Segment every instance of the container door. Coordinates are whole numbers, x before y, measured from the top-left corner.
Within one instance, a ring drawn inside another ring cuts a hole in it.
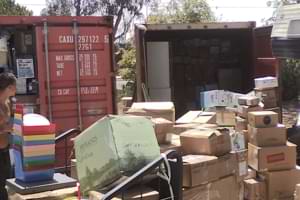
[[[278,76],[279,70],[278,68],[279,64],[278,59],[274,58],[272,54],[271,43],[271,36],[272,26],[268,26],[266,27],[262,27],[254,29],[254,54],[255,58],[254,65],[254,71],[255,77],[270,76]]]
[[[77,26],[70,24],[70,26],[49,26],[45,25],[36,28],[36,41],[38,57],[37,63],[38,67],[39,90],[40,98],[40,109],[42,114],[50,118],[57,126],[57,132],[62,132],[71,128],[75,128],[81,126],[83,130],[105,115],[113,112],[112,66],[112,52],[110,40],[111,29],[107,27]],[[76,43],[75,38],[78,38]]]
[[[170,71],[169,50],[169,43],[167,42],[148,42],[146,43],[147,51],[147,83],[149,90],[150,99],[153,101],[171,101],[170,75]]]

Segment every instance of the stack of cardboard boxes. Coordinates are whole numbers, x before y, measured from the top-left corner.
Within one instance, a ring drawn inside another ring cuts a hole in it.
[[[215,129],[199,128],[186,131],[180,134],[180,141],[182,146],[183,158],[183,199],[188,200],[193,199],[198,200],[216,200],[220,199],[225,200],[235,200],[239,198],[239,189],[236,180],[236,174],[238,163],[236,153],[231,153],[231,145],[229,131],[228,129]]]
[[[267,199],[271,200],[278,199],[287,199],[292,198],[295,190],[295,186],[299,179],[299,172],[296,168],[296,145],[288,142],[287,141],[286,129],[284,125],[278,123],[278,114],[271,111],[258,111],[248,113],[248,123],[249,121],[248,129],[249,133],[248,156],[248,165],[257,172],[255,179],[249,179],[244,181],[245,187],[245,199],[251,200],[258,199]]]
[[[254,92],[255,90],[255,96],[257,96],[261,101],[264,105],[264,110],[273,111],[279,114],[280,117],[281,115],[281,110],[279,106],[278,105],[278,82],[277,78],[273,77],[264,77],[260,78],[256,78],[254,81],[255,81],[255,87]],[[281,119],[278,120],[281,121]]]

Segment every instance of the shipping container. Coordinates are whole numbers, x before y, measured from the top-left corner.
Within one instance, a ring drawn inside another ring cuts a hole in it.
[[[51,122],[56,124],[58,135],[67,130],[73,128],[78,128],[82,131],[97,120],[108,114],[114,113],[115,109],[114,98],[114,92],[115,84],[113,62],[113,44],[112,27],[113,21],[112,17],[47,17],[1,16],[0,21],[0,71],[13,71],[17,77],[17,103],[22,103],[29,112],[36,112],[48,117]],[[65,144],[56,144],[57,165],[61,167],[64,163]],[[71,142],[68,142],[68,154],[69,156],[72,146]]]
[[[252,90],[254,86],[254,78],[268,75],[279,76],[279,61],[272,56],[270,37],[272,26],[256,28],[255,22],[233,22],[227,23],[220,23],[177,24],[139,24],[135,26],[135,34],[137,65],[136,73],[137,85],[137,101],[143,101],[146,94],[150,96],[151,101],[174,101],[176,109],[176,119],[189,110],[200,110],[200,92],[215,89],[223,89],[242,93],[246,93]]]

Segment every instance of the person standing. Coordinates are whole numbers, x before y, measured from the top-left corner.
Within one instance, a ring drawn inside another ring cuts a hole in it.
[[[0,200],[8,200],[8,194],[6,188],[5,189],[6,183],[6,179],[10,177],[11,171],[11,166],[9,152],[9,135],[12,130],[11,111],[10,101],[10,97],[15,96],[16,92],[16,77],[11,73],[1,73],[0,76]]]

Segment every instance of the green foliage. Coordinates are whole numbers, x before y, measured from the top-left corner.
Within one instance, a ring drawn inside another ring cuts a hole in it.
[[[158,8],[158,4],[152,8],[152,12],[148,18],[148,23],[194,23],[206,21],[215,21],[216,19],[208,4],[205,0],[171,0],[167,6],[166,8],[160,9]]]
[[[136,64],[136,51],[132,44],[129,43],[119,50],[121,58],[117,63],[119,67],[118,74],[119,75],[125,80],[128,81],[123,90],[122,94],[120,95],[121,97],[126,96],[131,96],[133,95],[134,85],[136,73],[135,74]]]
[[[0,15],[4,15],[19,16],[30,16],[34,13],[32,11],[27,9],[26,7],[22,6],[19,4],[14,1],[16,0],[0,0]]]
[[[290,100],[297,97],[300,93],[299,94],[300,88],[300,60],[292,59],[287,59],[285,64],[282,68],[282,80],[283,88],[282,90],[283,100]]]

